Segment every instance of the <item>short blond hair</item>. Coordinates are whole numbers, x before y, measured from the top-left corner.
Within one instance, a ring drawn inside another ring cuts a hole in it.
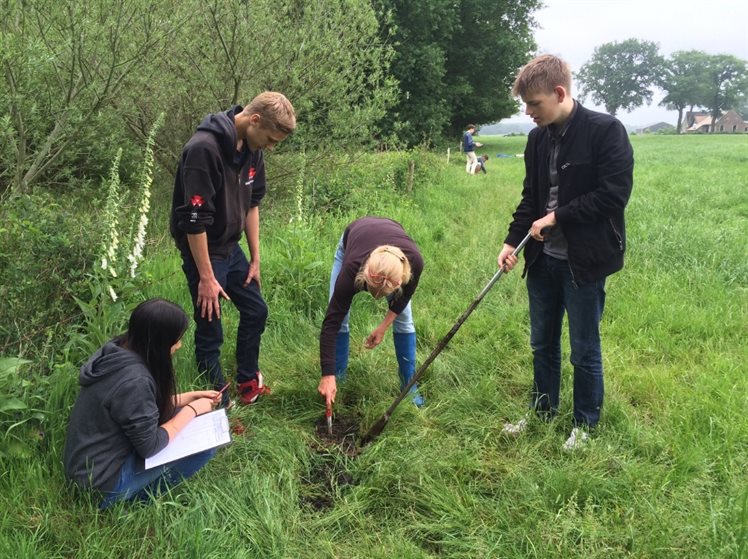
[[[411,265],[407,258],[400,248],[390,245],[381,245],[373,250],[362,267],[355,279],[355,284],[357,288],[362,288],[369,284],[368,280],[371,275],[386,277],[391,282],[399,283],[398,287],[392,288],[385,285],[383,291],[388,295],[392,293],[400,294],[402,285],[409,283],[412,277]]]
[[[570,95],[571,91],[571,70],[568,64],[559,57],[548,54],[537,56],[520,70],[513,85],[512,95],[522,97],[532,94],[540,93],[551,94],[556,86],[563,86]]]
[[[256,96],[248,105],[244,107],[243,112],[248,115],[255,114],[259,114],[264,122],[262,127],[269,128],[285,134],[290,134],[295,130],[296,124],[296,117],[294,109],[291,103],[282,93],[270,91],[266,91]]]

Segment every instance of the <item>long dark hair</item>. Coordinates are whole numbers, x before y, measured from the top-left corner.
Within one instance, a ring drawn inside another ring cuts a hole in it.
[[[155,298],[143,302],[136,307],[131,314],[127,332],[118,338],[118,342],[124,347],[136,353],[141,357],[155,381],[157,388],[156,398],[161,424],[172,417],[175,407],[176,384],[171,352],[171,347],[181,339],[189,324],[188,316],[180,306],[163,299]]]

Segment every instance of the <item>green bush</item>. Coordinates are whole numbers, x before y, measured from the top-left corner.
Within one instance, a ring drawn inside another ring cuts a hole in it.
[[[99,239],[103,224],[95,217],[99,208],[95,196],[63,197],[40,190],[30,195],[13,198],[5,202],[0,221],[0,299],[4,304],[0,306],[0,354],[26,355],[39,350],[47,343],[56,328],[64,328],[76,319],[78,309],[73,298],[87,291],[86,279],[99,248]]]
[[[337,215],[356,213],[362,215],[385,215],[391,207],[391,202],[407,192],[432,183],[446,162],[432,153],[415,150],[404,152],[392,152],[373,154],[363,154],[345,158],[334,166],[323,169],[318,168],[310,170],[306,192],[309,202],[310,213],[317,216],[329,213]],[[411,182],[411,164],[413,169]]]
[[[0,358],[0,442],[0,458],[28,458],[32,450],[45,437],[41,427],[42,423],[45,418],[43,393],[48,390],[48,381],[43,376],[40,380],[37,375],[22,373],[20,369],[31,361],[14,358]]]

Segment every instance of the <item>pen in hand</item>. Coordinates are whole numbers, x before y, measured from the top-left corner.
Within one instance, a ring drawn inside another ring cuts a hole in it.
[[[230,383],[226,383],[218,392],[218,394],[214,397],[214,401],[215,401],[220,404],[220,399],[222,395],[230,385]]]

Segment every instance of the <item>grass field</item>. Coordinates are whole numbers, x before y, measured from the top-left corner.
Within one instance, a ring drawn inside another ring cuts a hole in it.
[[[249,428],[193,479],[146,506],[121,505],[103,513],[64,483],[60,464],[67,417],[77,390],[77,364],[61,360],[50,382],[46,437],[29,459],[3,459],[0,481],[0,557],[73,557],[494,558],[748,558],[748,327],[748,136],[632,136],[636,161],[634,192],[627,211],[628,249],[625,269],[607,280],[607,305],[602,325],[606,394],[602,420],[589,448],[569,455],[560,449],[571,427],[571,372],[565,339],[561,416],[551,423],[531,422],[529,433],[514,442],[501,437],[501,424],[524,415],[531,376],[526,288],[518,272],[503,276],[431,367],[421,388],[429,404],[422,411],[404,402],[373,445],[330,444],[315,434],[325,409],[318,397],[318,339],[334,245],[347,222],[369,212],[398,219],[421,246],[427,265],[413,303],[420,361],[426,357],[495,272],[496,257],[521,191],[523,159],[495,155],[522,153],[525,138],[483,137],[480,153],[489,153],[488,175],[466,176],[462,158],[430,157],[416,161],[416,185],[410,194],[391,176],[392,189],[351,172],[359,206],[337,214],[308,213],[304,221],[288,224],[294,203],[276,203],[263,215],[263,289],[271,310],[260,363],[274,393],[256,406],[230,412]],[[390,336],[373,352],[362,349],[361,341],[385,314],[382,304],[362,295],[353,301],[350,378],[339,392],[335,418],[364,433],[396,396],[396,362]],[[162,296],[188,306],[187,292],[176,252],[162,235],[149,249],[143,272],[152,278],[145,296]],[[196,385],[190,339],[177,358],[181,389]],[[230,371],[237,314],[226,308],[224,360]],[[305,203],[319,192],[307,185]]]

